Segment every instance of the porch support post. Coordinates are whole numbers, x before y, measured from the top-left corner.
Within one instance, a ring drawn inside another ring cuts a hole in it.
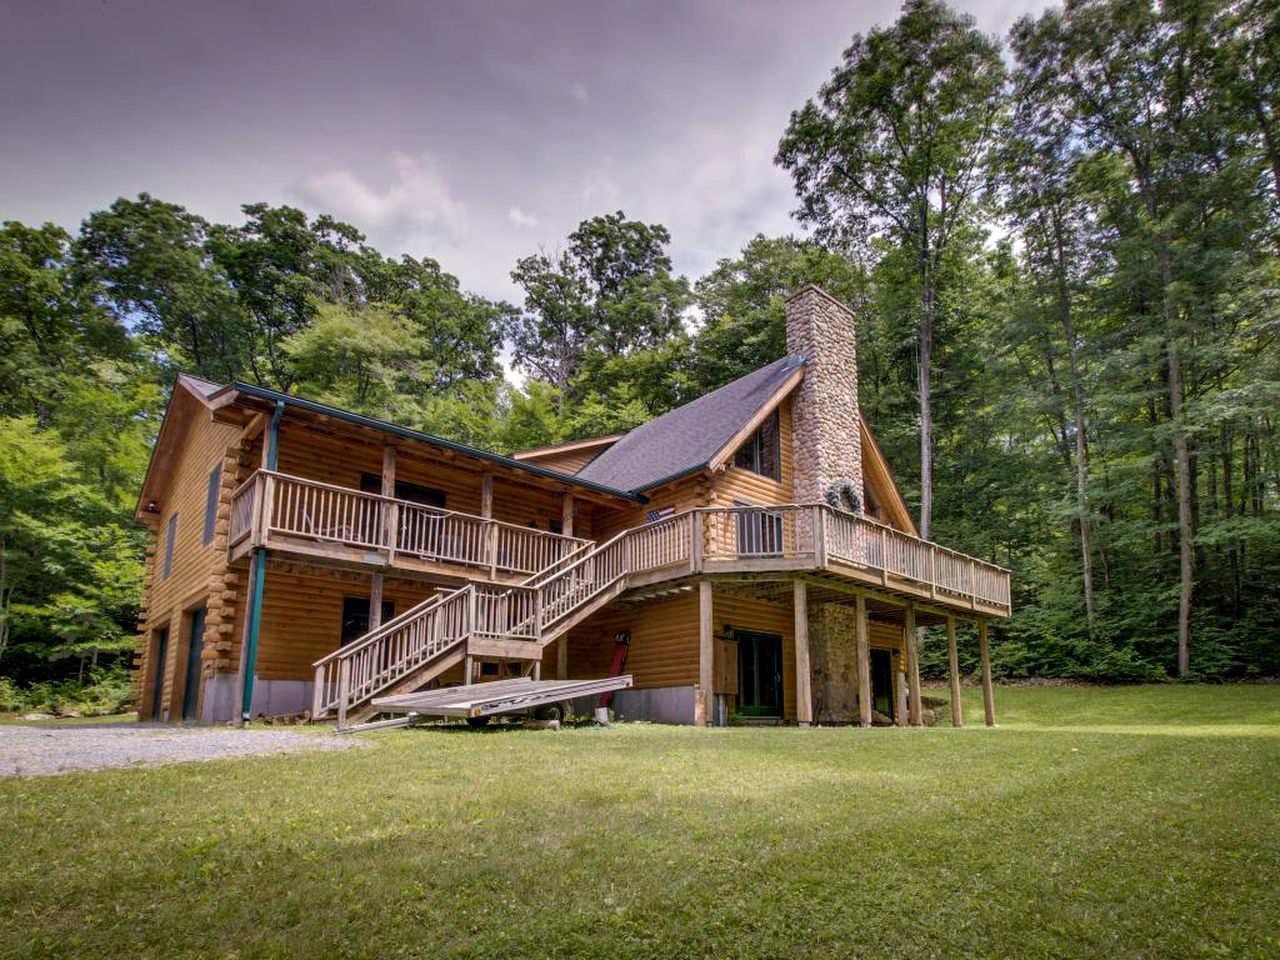
[[[906,670],[908,685],[909,715],[909,724],[915,728],[923,724],[921,695],[918,663],[916,618],[914,608],[908,604],[904,613],[904,643],[906,658]]]
[[[381,626],[381,616],[383,596],[383,576],[379,573],[373,573],[371,578],[369,608],[368,613],[368,628],[371,632]]]
[[[986,726],[991,727],[995,726],[995,712],[993,684],[991,670],[988,636],[988,622],[984,619],[978,622],[978,634],[981,665],[985,720]]]
[[[952,725],[958,728],[963,726],[963,707],[961,699],[961,686],[958,657],[958,650],[956,632],[956,625],[954,616],[947,616],[946,620],[947,634],[949,675],[952,703]]]
[[[495,581],[497,572],[498,548],[498,526],[489,522],[486,526],[486,536],[485,549],[488,560],[489,572],[489,578]],[[494,477],[493,473],[486,473],[482,476],[481,499],[481,518],[485,520],[491,520],[493,513],[493,499]]]
[[[399,503],[388,504],[384,517],[385,526],[383,531],[384,541],[387,546],[387,563],[396,563],[396,549],[399,544]],[[396,497],[396,449],[389,444],[383,447],[383,497]]]
[[[556,641],[557,647],[557,679],[568,679],[568,633],[566,632]]]
[[[695,724],[702,726],[710,725],[712,721],[711,713],[713,704],[714,668],[713,591],[713,586],[710,581],[704,580],[699,583],[699,687],[695,712]]]
[[[473,680],[473,658],[471,654],[466,654],[463,660],[463,685],[468,686],[472,684]]]
[[[865,728],[870,727],[872,722],[872,695],[870,669],[870,654],[866,602],[865,595],[859,593],[856,597],[856,606],[855,625],[858,684],[857,690],[859,721],[860,725]]]
[[[241,724],[250,719],[261,619],[267,552],[266,547],[258,546],[251,556],[249,577],[251,592],[248,599],[241,650],[239,684],[241,691]],[[278,465],[279,430],[285,407],[284,400],[278,400],[270,422],[264,446],[264,468],[274,473]],[[269,477],[263,510],[272,510],[272,485]]]
[[[797,579],[793,583],[796,689],[796,719],[800,726],[809,726],[813,719],[810,670],[807,582]]]
[[[570,537],[574,536],[574,519],[576,511],[576,499],[572,493],[566,493],[563,498],[562,509],[562,532],[564,536]]]

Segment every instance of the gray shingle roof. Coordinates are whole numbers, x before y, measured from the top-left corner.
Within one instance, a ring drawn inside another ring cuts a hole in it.
[[[805,362],[803,357],[787,356],[634,429],[586,465],[577,475],[581,479],[616,488],[641,491],[667,479],[706,467],[712,458]]]

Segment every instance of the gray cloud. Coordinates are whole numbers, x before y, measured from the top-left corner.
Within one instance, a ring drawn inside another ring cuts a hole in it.
[[[188,0],[45,0],[0,8],[0,111],[7,132],[0,142],[0,217],[76,225],[83,214],[144,189],[215,220],[236,221],[241,202],[287,202],[350,220],[386,253],[434,256],[472,291],[515,299],[508,274],[518,256],[558,246],[583,217],[614,210],[670,227],[676,267],[695,277],[757,233],[793,232],[791,183],[771,162],[789,113],[815,92],[854,33],[897,16],[897,0],[810,0],[801,4],[735,0],[642,3],[378,0],[359,5],[336,0],[231,0],[215,5]],[[1018,15],[1044,7],[1046,0],[967,0],[984,30],[1001,34]]]

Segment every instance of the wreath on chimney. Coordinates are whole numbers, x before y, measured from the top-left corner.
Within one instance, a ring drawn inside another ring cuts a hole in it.
[[[858,490],[851,480],[843,478],[833,482],[825,493],[825,500],[828,505],[837,510],[851,514],[858,515],[862,513],[862,506]]]

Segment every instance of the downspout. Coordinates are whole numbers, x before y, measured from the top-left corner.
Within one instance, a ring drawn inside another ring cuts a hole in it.
[[[241,722],[250,721],[258,642],[261,620],[262,599],[264,587],[267,549],[259,544],[251,558],[250,573],[253,588],[249,600],[248,627],[242,666],[243,676]],[[285,404],[283,400],[277,400],[266,438],[266,470],[274,472],[277,468],[279,427],[284,412]],[[270,510],[270,504],[264,501],[263,510]]]

